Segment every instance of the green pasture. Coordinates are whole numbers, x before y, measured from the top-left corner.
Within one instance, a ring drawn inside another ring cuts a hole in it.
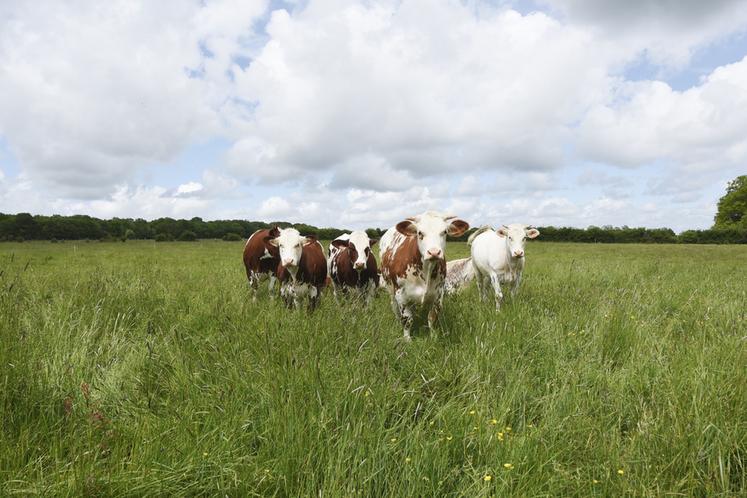
[[[325,295],[318,311],[287,310],[263,290],[256,304],[250,301],[241,259],[242,242],[153,243],[0,243],[0,496],[468,496],[745,496],[747,492],[747,246],[607,245],[528,242],[527,266],[520,293],[497,313],[491,303],[480,303],[474,285],[460,295],[447,298],[436,331],[417,331],[407,344],[383,290],[369,309]],[[446,248],[449,260],[469,254],[467,244],[453,243]]]

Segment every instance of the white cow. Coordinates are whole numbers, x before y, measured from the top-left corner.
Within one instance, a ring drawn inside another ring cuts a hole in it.
[[[468,223],[455,217],[430,211],[417,216],[408,218],[388,230],[380,240],[381,275],[390,292],[393,310],[403,325],[405,340],[409,340],[411,331],[415,318],[427,314],[429,329],[433,326],[441,308],[446,274],[445,252],[447,235],[459,236],[470,227]]]
[[[501,288],[501,283],[512,284],[511,291],[512,297],[517,293],[520,284],[525,263],[525,242],[527,238],[534,239],[540,234],[538,230],[522,224],[513,224],[494,230],[489,227],[482,227],[469,237],[468,242],[471,246],[471,256],[481,300],[485,301],[488,297],[488,287],[492,286],[494,293],[496,310],[499,310],[503,296]]]
[[[446,294],[453,294],[465,288],[475,277],[474,269],[471,258],[464,258],[447,262],[447,272],[445,284],[445,290]]]

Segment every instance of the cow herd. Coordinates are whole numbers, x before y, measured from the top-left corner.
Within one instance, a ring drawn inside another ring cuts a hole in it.
[[[455,293],[476,279],[480,297],[484,302],[493,294],[496,309],[500,309],[503,296],[501,284],[510,284],[512,297],[517,292],[525,262],[524,251],[525,239],[539,236],[539,230],[520,224],[505,225],[496,230],[489,227],[482,227],[470,235],[471,257],[446,262],[446,236],[459,237],[469,228],[469,224],[455,216],[429,211],[417,216],[407,218],[385,232],[380,241],[370,238],[363,230],[342,235],[329,244],[327,260],[321,243],[314,236],[303,236],[294,228],[259,230],[250,236],[244,247],[243,258],[252,297],[255,301],[260,281],[268,276],[270,295],[274,295],[275,281],[280,283],[280,294],[287,306],[298,306],[307,301],[311,311],[318,305],[325,286],[330,285],[335,296],[354,293],[363,297],[369,304],[379,287],[386,287],[390,293],[393,310],[402,323],[405,339],[409,339],[415,322],[425,318],[430,329],[435,322],[442,306],[444,293]],[[379,242],[379,265],[373,253],[372,246]]]

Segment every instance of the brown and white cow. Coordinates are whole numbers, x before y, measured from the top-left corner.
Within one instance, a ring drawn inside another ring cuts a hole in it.
[[[354,231],[350,234],[344,234],[332,241],[329,247],[329,272],[335,293],[338,287],[344,292],[354,289],[362,295],[368,305],[374,296],[378,286],[379,274],[376,259],[370,248],[376,243],[378,239],[370,239],[365,231]]]
[[[258,288],[259,282],[263,277],[268,276],[269,280],[268,288],[271,296],[275,284],[277,269],[280,262],[280,257],[278,248],[270,243],[270,240],[279,235],[279,230],[276,226],[271,229],[263,229],[255,231],[248,239],[245,245],[243,253],[243,260],[246,270],[249,285],[253,300],[256,300],[256,296]]]
[[[280,230],[278,236],[268,242],[278,248],[280,256],[280,263],[277,269],[277,277],[281,283],[281,295],[288,306],[298,306],[305,298],[309,298],[309,309],[313,310],[318,304],[327,278],[327,263],[322,246],[314,236],[301,236],[297,230],[292,228]]]
[[[468,223],[454,216],[446,216],[436,212],[429,211],[420,215],[406,219],[390,229],[385,233],[380,242],[381,267],[382,277],[391,294],[392,306],[403,326],[405,339],[409,340],[414,320],[427,313],[428,327],[433,328],[442,304],[446,272],[445,249],[447,235],[459,236],[470,227]]]

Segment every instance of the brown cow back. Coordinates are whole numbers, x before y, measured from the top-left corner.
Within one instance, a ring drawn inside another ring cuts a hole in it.
[[[243,260],[248,276],[252,273],[269,273],[275,275],[280,261],[279,249],[268,242],[271,229],[263,229],[257,231],[250,236],[244,248],[243,255]],[[272,258],[262,257],[269,253]]]

